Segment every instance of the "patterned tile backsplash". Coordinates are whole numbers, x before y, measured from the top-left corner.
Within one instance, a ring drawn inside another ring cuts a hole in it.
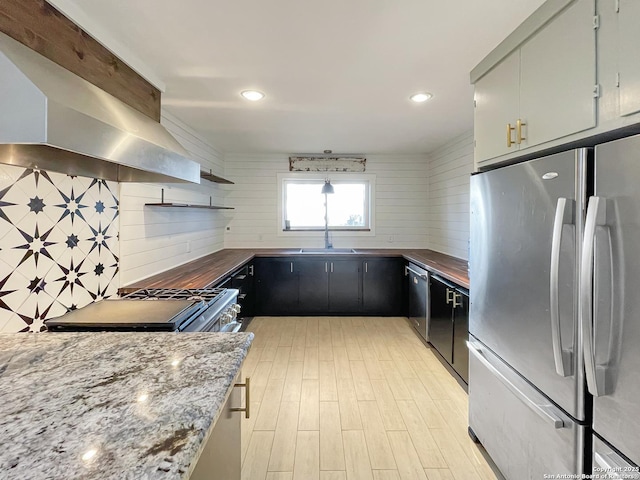
[[[119,285],[119,215],[118,184],[108,181],[4,165],[0,165],[0,332],[39,331],[43,329],[43,321],[115,294]]]

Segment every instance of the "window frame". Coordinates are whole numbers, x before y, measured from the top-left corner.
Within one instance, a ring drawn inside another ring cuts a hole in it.
[[[318,232],[324,231],[324,226],[310,228],[285,228],[285,183],[290,182],[319,182],[319,189],[327,178],[331,180],[332,184],[349,183],[365,183],[365,227],[338,226],[334,227],[329,226],[329,230],[335,236],[359,235],[370,236],[375,235],[375,184],[376,178],[375,174],[331,172],[289,172],[278,174],[278,223],[277,227],[279,236],[297,235],[308,236],[317,236]]]

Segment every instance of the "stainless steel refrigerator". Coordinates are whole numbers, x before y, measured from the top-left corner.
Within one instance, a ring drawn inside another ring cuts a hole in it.
[[[471,182],[471,267],[469,427],[508,479],[549,478],[553,475],[601,472],[634,474],[634,467],[640,463],[640,206],[640,204],[640,137],[633,137],[595,147],[569,151],[474,175]],[[598,379],[599,396],[594,396]]]
[[[595,152],[594,191],[588,202],[581,265],[580,297],[582,308],[582,326],[584,333],[585,368],[588,390],[593,396],[593,473],[608,472],[616,473],[620,479],[640,479],[638,468],[640,464],[640,135],[597,146]]]

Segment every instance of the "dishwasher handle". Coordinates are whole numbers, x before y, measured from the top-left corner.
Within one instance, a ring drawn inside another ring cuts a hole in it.
[[[428,280],[428,275],[426,274],[424,274],[413,269],[408,266],[405,266],[405,275],[409,275],[408,274],[407,272],[411,272],[413,273],[424,280]]]

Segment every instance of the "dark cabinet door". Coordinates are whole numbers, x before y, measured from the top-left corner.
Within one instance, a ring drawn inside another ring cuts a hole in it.
[[[437,350],[447,362],[452,363],[453,358],[453,324],[452,299],[455,292],[454,288],[440,280],[435,276],[431,276],[430,289],[430,314],[429,341]]]
[[[403,316],[405,301],[405,290],[404,261],[399,258],[371,258],[363,261],[362,268],[363,288],[362,286],[363,306],[363,314],[386,316]]]
[[[329,299],[329,261],[322,259],[302,258],[304,259],[296,259],[294,266],[298,273],[299,283],[299,314],[324,314],[328,311]]]
[[[360,313],[362,307],[361,296],[361,259],[351,259],[329,258],[329,312],[341,314]]]
[[[254,263],[255,267],[256,297],[256,315],[287,315],[296,314],[298,310],[298,274],[294,267],[294,259],[276,258],[257,258]]]
[[[467,384],[468,383],[469,353],[467,343],[469,337],[468,333],[469,319],[469,296],[464,292],[459,290],[455,292],[455,307],[453,311],[454,327],[453,358],[452,366]]]
[[[254,268],[253,264],[247,264],[232,274],[231,279],[231,288],[239,289],[238,302],[241,306],[241,310],[238,316],[241,318],[254,316],[255,297],[254,278]]]

